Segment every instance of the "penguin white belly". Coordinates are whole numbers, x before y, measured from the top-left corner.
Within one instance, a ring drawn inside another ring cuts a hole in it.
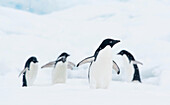
[[[90,72],[90,87],[93,88],[108,88],[110,82],[112,78],[112,60],[111,47],[107,46],[106,48],[101,51],[100,52],[98,56],[97,57],[96,61],[92,63],[94,64],[91,65]]]
[[[67,76],[66,78],[67,75],[67,70],[66,72],[67,68],[67,63],[58,62],[55,68],[53,69],[52,74],[52,82],[53,84],[60,83],[65,83],[66,81]]]
[[[27,84],[28,86],[32,86],[36,78],[38,70],[38,64],[36,63],[31,63],[30,66],[30,70],[27,69],[26,74],[26,78]]]
[[[128,59],[125,55],[123,55],[124,61],[123,65],[124,63],[124,73],[123,77],[124,75],[124,80],[127,82],[131,82],[133,78],[134,72],[134,68],[132,62],[130,63]]]

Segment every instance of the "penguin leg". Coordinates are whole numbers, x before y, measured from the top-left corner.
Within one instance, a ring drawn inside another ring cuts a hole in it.
[[[27,87],[26,74],[27,73],[24,73],[23,78],[23,83],[22,87]]]

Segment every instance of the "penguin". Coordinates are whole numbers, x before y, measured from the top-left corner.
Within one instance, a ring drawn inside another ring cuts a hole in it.
[[[67,75],[67,71],[65,70],[70,69],[72,70],[74,66],[75,68],[75,64],[69,61],[67,61],[67,57],[70,56],[70,55],[65,52],[64,52],[56,59],[58,60],[54,61],[48,63],[41,67],[42,69],[44,68],[51,67],[53,68],[52,73],[52,84],[62,83],[66,83]]]
[[[134,81],[136,81],[142,83],[140,76],[139,68],[138,68],[137,64],[139,64],[144,65],[140,62],[135,60],[134,56],[129,52],[125,50],[122,50],[117,54],[123,56],[124,57],[124,61],[125,71],[124,70],[125,74],[124,72],[125,76],[125,81],[129,82]]]
[[[22,84],[23,82],[22,87],[25,87],[32,86],[36,78],[38,70],[38,61],[36,57],[33,56],[31,57],[26,61],[25,65],[24,70],[23,69],[19,75],[19,78],[21,74],[22,75],[23,74]]]
[[[93,56],[88,57],[84,59],[77,64],[77,67],[83,64],[90,63],[88,74],[89,84],[90,84],[90,88],[97,89],[101,88],[104,89],[108,88],[109,84],[112,79],[112,67],[119,75],[120,71],[120,70],[117,64],[112,59],[112,51],[111,51],[113,46],[119,42],[120,42],[120,40],[116,40],[108,38],[108,39],[103,40],[103,41],[100,45],[95,52]]]

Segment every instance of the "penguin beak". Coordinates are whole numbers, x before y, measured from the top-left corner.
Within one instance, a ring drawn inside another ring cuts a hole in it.
[[[35,63],[38,63],[37,59],[36,61],[32,61]]]
[[[118,55],[122,55],[120,51],[119,53],[116,54]]]
[[[115,44],[120,42],[120,40],[115,40],[115,41],[114,45]]]
[[[113,40],[112,43],[111,48],[116,44],[120,42],[120,40]]]
[[[66,57],[66,58],[70,56],[70,55],[69,53]]]

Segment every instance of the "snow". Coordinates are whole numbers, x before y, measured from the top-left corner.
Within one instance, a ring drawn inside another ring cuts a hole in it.
[[[12,105],[10,104],[21,105],[23,104],[28,105],[32,104],[35,105],[39,104],[44,105],[48,104],[55,105],[65,105],[69,104],[80,105],[101,105],[105,104],[110,105],[114,104],[121,105],[127,104],[130,105],[147,105],[151,104],[158,105],[167,105],[170,101],[169,99],[170,95],[170,71],[169,67],[170,57],[170,29],[169,31],[170,23],[170,13],[169,15],[170,7],[170,2],[167,0],[143,0],[139,1],[133,0],[108,0],[105,2],[101,0],[97,4],[97,0],[88,1],[76,1],[72,0],[68,2],[72,5],[67,9],[62,3],[60,10],[56,11],[57,9],[52,7],[48,10],[48,6],[43,9],[43,4],[40,11],[33,13],[51,13],[49,14],[39,15],[28,12],[15,9],[0,6],[0,76],[0,105]],[[67,52],[71,55],[68,59],[76,64],[84,58],[92,55],[103,39],[108,38],[120,39],[122,42],[114,46],[113,51],[113,58],[120,67],[122,72],[118,76],[114,70],[112,80],[108,89],[90,89],[89,86],[87,77],[88,73],[88,64],[79,67],[72,70],[68,70],[68,79],[66,84],[51,85],[51,69],[40,69],[40,67],[50,61],[56,60],[56,59],[63,51]],[[122,49],[127,50],[133,54],[136,59],[145,65],[138,65],[141,74],[142,84],[136,83],[128,83],[123,80],[123,65],[121,56],[115,55]],[[30,56],[36,56],[39,62],[39,71],[34,86],[23,88],[21,86],[22,77],[18,78],[19,72],[23,70],[24,65],[26,61]],[[8,5],[10,0],[6,0],[6,5]],[[37,8],[41,8],[38,5]]]
[[[3,105],[7,105],[13,103],[17,104],[18,105],[26,104],[27,105],[32,104],[34,105],[39,104],[44,105],[49,104],[53,105],[57,104],[62,105],[72,104],[79,105],[77,104],[86,105],[101,105],[105,104],[110,105],[115,104],[120,105],[127,104],[132,105],[136,105],[136,104],[140,105],[147,104],[145,105],[153,104],[158,105],[162,104],[165,105],[169,103],[169,90],[168,92],[161,89],[155,86],[146,85],[129,83],[112,82],[111,84],[112,84],[109,89],[89,89],[87,82],[87,80],[83,79],[68,79],[70,80],[66,83],[68,84],[63,84],[51,86],[52,85],[41,86],[37,86],[26,88],[15,87],[13,88],[4,89],[2,93],[3,95],[1,103]],[[127,88],[122,88],[122,87],[126,87]]]

